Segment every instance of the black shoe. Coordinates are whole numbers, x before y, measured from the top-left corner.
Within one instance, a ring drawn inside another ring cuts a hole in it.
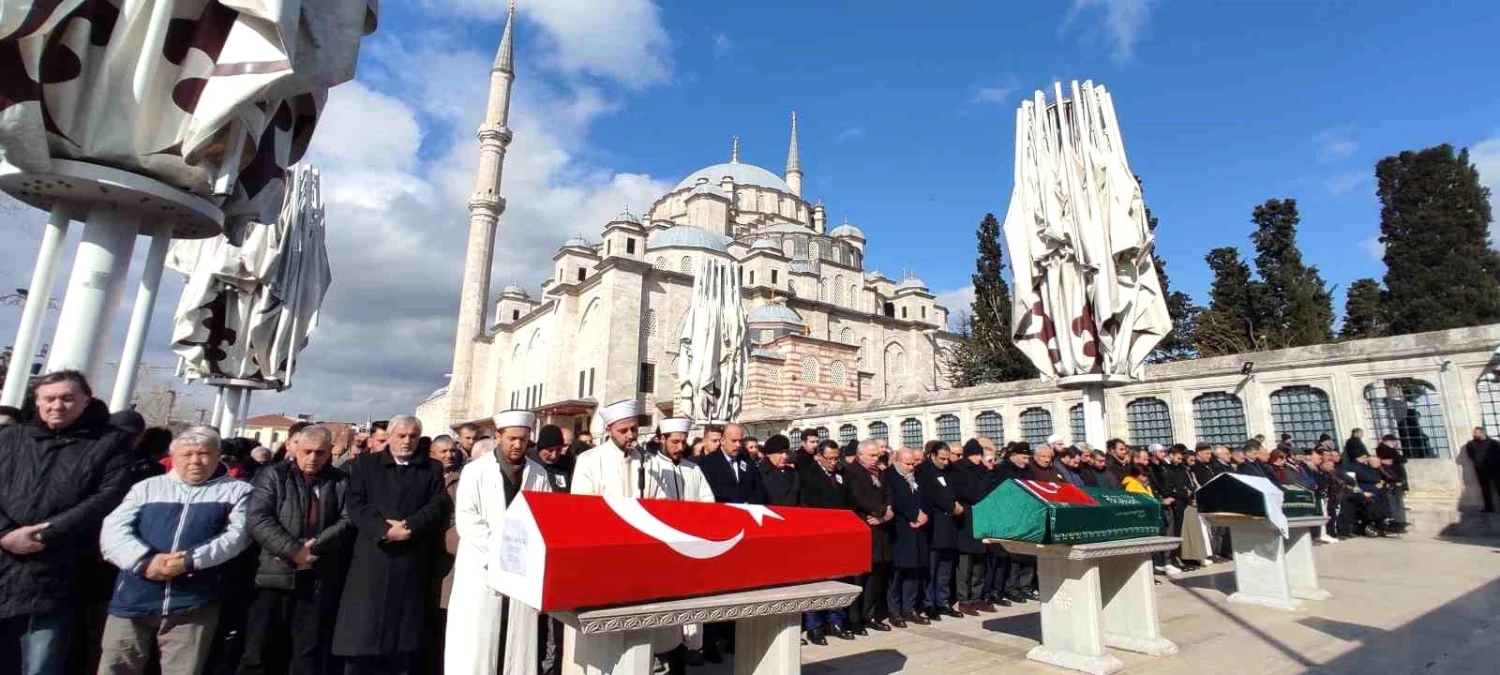
[[[1023,604],[1030,599],[1024,594],[1018,591],[1015,592],[1009,592],[1004,594],[1003,599],[1007,600],[1015,604]]]
[[[921,613],[929,620],[933,622],[941,621],[942,616],[937,608],[930,608]]]
[[[942,616],[946,616],[952,618],[962,618],[964,614],[950,607],[945,607],[937,612]]]
[[[836,637],[843,640],[855,640],[855,633],[843,628],[835,628],[833,634]]]
[[[822,646],[826,646],[827,642],[824,629],[820,628],[816,628],[811,630],[807,631],[807,640],[812,644]]]
[[[867,626],[869,630],[873,630],[879,632],[888,632],[892,630],[892,626],[886,623],[885,621],[877,619],[868,623]]]
[[[868,636],[868,630],[862,625],[856,625],[847,631],[854,636]]]
[[[996,607],[1010,607],[1013,603],[1003,597],[998,598],[991,604]]]
[[[889,628],[905,629],[907,624],[901,616],[892,616],[888,618]]]

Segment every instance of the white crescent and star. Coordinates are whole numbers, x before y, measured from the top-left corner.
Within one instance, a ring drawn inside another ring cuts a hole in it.
[[[744,537],[744,530],[725,540],[706,539],[681,531],[662,521],[644,508],[639,499],[608,496],[603,498],[607,506],[626,523],[643,534],[663,543],[675,552],[686,557],[702,560],[716,558],[733,549]],[[767,516],[779,520],[785,520],[781,515],[762,505],[726,504],[724,505],[744,511],[752,517],[759,527]]]

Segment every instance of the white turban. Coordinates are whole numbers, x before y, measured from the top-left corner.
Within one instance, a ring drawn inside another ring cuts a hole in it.
[[[1058,443],[1062,442],[1062,437],[1057,434],[1051,434],[1046,439],[1046,443],[1050,445],[1051,444]]]
[[[641,405],[636,399],[627,399],[604,406],[600,410],[600,415],[606,427],[620,420],[637,417],[641,414]]]
[[[532,412],[524,410],[508,410],[496,414],[493,418],[493,420],[497,429],[503,429],[511,427],[524,427],[528,429],[534,428],[535,416]]]
[[[690,419],[677,417],[663,419],[660,423],[660,431],[663,434],[678,433],[688,434],[693,423]]]

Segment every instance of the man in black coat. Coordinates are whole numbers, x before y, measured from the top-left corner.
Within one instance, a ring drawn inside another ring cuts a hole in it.
[[[927,617],[935,621],[944,616],[963,617],[962,613],[954,611],[951,595],[952,583],[957,557],[957,543],[960,533],[957,520],[967,512],[958,500],[948,477],[953,456],[949,446],[941,441],[929,441],[924,448],[926,459],[916,469],[917,482],[920,489],[922,507],[930,519],[930,560],[923,597]]]
[[[1036,560],[1034,556],[1017,554],[1006,552],[1007,567],[1001,596],[1012,603],[1038,599],[1039,595],[1033,587],[1036,581]],[[996,469],[997,487],[1007,481],[1014,479],[1026,480],[1031,478],[1031,452],[1026,442],[1018,442],[1011,445],[1005,458]]]
[[[799,505],[804,507],[847,510],[852,508],[843,473],[839,469],[842,453],[837,443],[829,442],[820,446],[809,467],[796,472],[800,484],[798,491]],[[852,639],[857,635],[868,635],[865,626],[855,626],[848,622],[844,610],[827,610],[805,613],[803,620],[809,642],[821,645],[826,644],[826,635],[831,634],[842,639]],[[857,579],[849,579],[849,583],[857,583]],[[767,441],[769,445],[774,438]]]
[[[743,448],[744,428],[737,424],[730,424],[725,427],[720,450],[706,455],[698,464],[715,497],[715,501],[720,503],[767,504],[767,496],[760,471],[744,457]]]
[[[879,631],[888,631],[891,627],[881,619],[885,614],[885,598],[891,560],[891,542],[888,524],[894,517],[889,494],[879,463],[882,449],[877,441],[867,439],[859,444],[854,459],[843,466],[842,473],[849,495],[852,510],[871,527],[872,563],[870,572],[859,577],[856,583],[862,587],[861,597],[850,608],[851,623],[856,627],[865,627]]]
[[[1132,463],[1132,454],[1130,446],[1124,439],[1114,438],[1107,441],[1106,446],[1107,457],[1105,468],[1110,477],[1099,486],[1111,489],[1120,489]]]
[[[347,514],[357,532],[351,561],[333,637],[332,653],[345,657],[348,675],[405,675],[415,669],[414,656],[423,645],[425,634],[424,621],[434,588],[435,564],[454,507],[443,486],[443,469],[438,462],[415,452],[421,429],[420,422],[411,416],[396,416],[387,423],[387,450],[361,456],[352,462],[346,497]]]
[[[988,472],[983,464],[983,448],[976,439],[969,439],[963,446],[962,457],[953,463],[947,475],[953,489],[956,501],[965,510],[957,519],[959,530],[956,537],[956,550],[958,554],[956,588],[959,612],[972,616],[982,612],[994,612],[996,608],[983,597],[988,557],[985,545],[974,536],[972,516],[973,508],[989,494]]]
[[[922,507],[922,498],[915,474],[916,467],[920,460],[920,452],[912,448],[901,448],[892,452],[890,464],[884,476],[890,496],[891,508],[895,516],[890,525],[892,536],[892,563],[887,595],[887,607],[892,625],[900,629],[907,622],[925,625],[931,621],[918,612],[918,600],[930,562],[930,519]]]
[[[304,427],[285,442],[289,459],[265,467],[256,474],[249,506],[248,523],[252,536],[261,548],[255,578],[256,591],[247,613],[244,651],[240,664],[239,674],[286,673],[293,675],[320,675],[328,671],[328,652],[346,570],[347,548],[354,531],[345,513],[347,474],[331,465],[332,434],[325,426],[315,425]]]
[[[800,485],[797,468],[793,465],[790,456],[790,442],[786,436],[778,434],[769,438],[761,448],[762,458],[759,468],[769,505],[796,506],[799,502]]]
[[[77,371],[59,371],[39,377],[31,387],[36,406],[35,419],[0,429],[0,672],[20,672],[23,659],[30,673],[71,673],[69,662],[75,652],[86,647],[77,634],[78,612],[86,599],[80,595],[81,578],[85,571],[92,573],[103,563],[99,548],[101,522],[120,502],[129,488],[131,437],[110,425],[106,404],[94,398],[86,379]]]
[[[1493,495],[1500,490],[1500,442],[1488,437],[1485,427],[1475,427],[1472,432],[1472,439],[1464,445],[1464,452],[1470,461],[1476,476],[1477,482],[1484,504],[1483,513],[1494,513],[1496,509]]]
[[[1267,461],[1266,452],[1259,442],[1252,439],[1245,444],[1244,449],[1246,460],[1237,468],[1236,472],[1243,475],[1258,476],[1276,483],[1270,464]]]

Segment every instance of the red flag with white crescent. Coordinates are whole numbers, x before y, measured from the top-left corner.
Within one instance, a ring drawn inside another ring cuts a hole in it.
[[[1020,484],[1029,492],[1044,502],[1056,504],[1066,504],[1082,506],[1097,506],[1098,504],[1093,498],[1073,484],[1030,480],[1019,480]]]

